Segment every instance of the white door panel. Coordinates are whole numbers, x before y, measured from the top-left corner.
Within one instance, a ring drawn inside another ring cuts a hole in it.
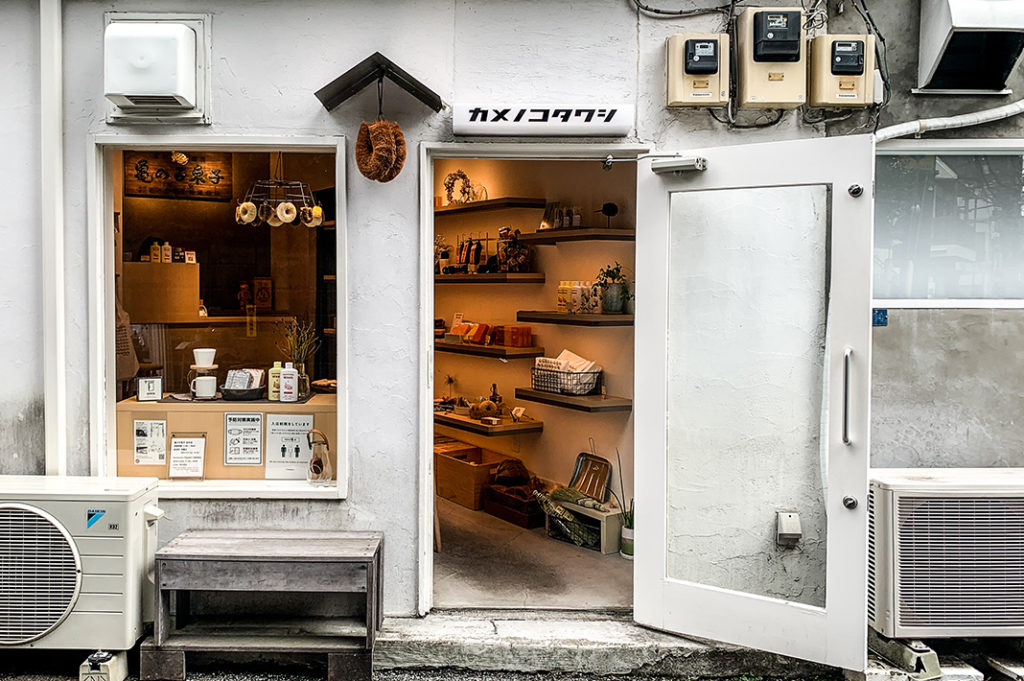
[[[707,170],[655,176],[647,159],[638,168],[636,414],[637,521],[635,615],[638,622],[661,629],[740,644],[851,669],[863,669],[866,662],[866,503],[869,393],[873,145],[870,135],[729,147],[686,153],[707,158]],[[776,511],[798,512],[804,535],[795,547],[775,544]],[[852,510],[843,504],[845,496],[859,502]],[[853,184],[864,188],[859,197],[848,191]]]

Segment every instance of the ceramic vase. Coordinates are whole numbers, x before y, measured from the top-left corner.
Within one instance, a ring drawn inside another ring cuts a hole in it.
[[[602,300],[603,304],[603,312],[607,314],[622,314],[625,298],[625,285],[622,283],[613,283],[611,284],[606,284],[603,288]]]
[[[624,526],[621,528],[620,541],[620,556],[629,560],[633,560],[634,548],[634,528],[628,528]]]

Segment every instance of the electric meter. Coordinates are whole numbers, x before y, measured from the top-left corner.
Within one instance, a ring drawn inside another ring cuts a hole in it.
[[[726,105],[729,98],[729,40],[727,34],[680,34],[669,37],[666,43],[667,106],[690,106],[701,107]]]
[[[740,14],[737,25],[737,58],[739,107],[744,108],[772,108],[791,109],[805,104],[807,84],[805,35],[802,10],[798,7],[747,8]]]
[[[829,108],[841,108],[864,107],[871,105],[874,100],[874,88],[875,44],[873,35],[824,35],[813,38],[810,42],[811,79],[809,104],[814,107]]]

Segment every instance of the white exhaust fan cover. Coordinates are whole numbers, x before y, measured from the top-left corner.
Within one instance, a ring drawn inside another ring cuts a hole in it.
[[[115,21],[106,26],[104,41],[104,82],[105,96],[118,107],[125,110],[184,110],[195,109],[197,100],[196,75],[196,34],[192,28],[181,23],[163,22]]]
[[[920,12],[920,39],[918,73],[918,87],[922,90],[1004,94],[1007,79],[1024,48],[1024,0],[922,0]]]

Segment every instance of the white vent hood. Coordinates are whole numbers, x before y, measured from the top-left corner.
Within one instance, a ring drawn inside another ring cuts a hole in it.
[[[1006,81],[1024,48],[1024,0],[921,0],[918,88],[915,92],[945,94],[1007,94]]]
[[[118,107],[125,110],[152,109],[188,110],[196,107],[197,100],[196,55],[196,33],[192,28],[181,23],[166,22],[116,21],[107,25],[104,38],[104,82],[105,96]]]

